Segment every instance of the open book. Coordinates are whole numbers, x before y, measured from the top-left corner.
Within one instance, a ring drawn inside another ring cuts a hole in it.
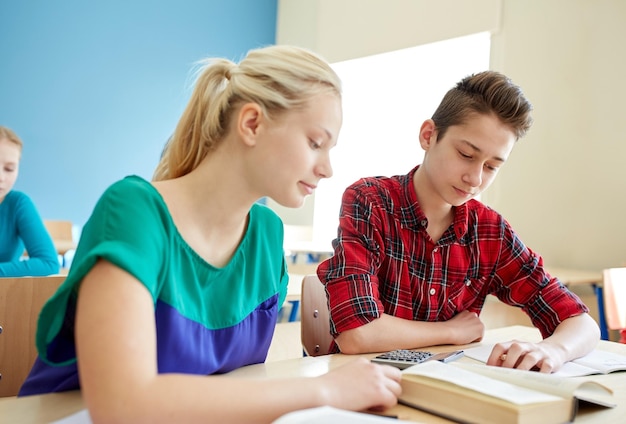
[[[457,362],[445,364],[437,361],[429,361],[406,368],[402,372],[402,394],[399,399],[401,403],[459,422],[471,423],[526,424],[553,424],[573,421],[580,401],[585,401],[606,407],[615,407],[611,389],[596,382],[560,378],[553,375],[487,366],[480,364],[470,364]]]
[[[598,374],[606,374],[619,371],[626,371],[626,356],[615,353],[595,349],[586,356],[564,364],[561,369],[552,375],[562,377],[574,377]],[[480,346],[469,348],[464,350],[465,356],[486,363],[494,346],[493,344],[481,344]]]

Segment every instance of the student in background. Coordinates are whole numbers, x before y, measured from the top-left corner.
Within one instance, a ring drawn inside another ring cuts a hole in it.
[[[313,193],[319,181],[332,175],[329,153],[336,143],[342,120],[340,81],[327,63],[309,51],[289,46],[273,46],[250,51],[239,64],[223,59],[209,60],[200,71],[190,100],[164,152],[152,182],[133,175],[110,186],[101,197],[84,228],[66,282],[42,309],[37,335],[38,358],[19,395],[80,389],[94,422],[268,422],[289,411],[325,405],[354,410],[395,405],[400,390],[398,369],[379,367],[362,358],[320,377],[285,380],[247,380],[215,376],[266,359],[280,308],[286,297],[288,277],[283,249],[283,225],[277,214],[255,201],[267,195],[286,207],[301,207],[306,196]]]
[[[60,265],[56,251],[51,238],[31,198],[25,193],[12,189],[17,179],[23,144],[20,138],[9,128],[0,125],[0,277],[44,276],[58,273]],[[28,257],[23,257],[26,250]]]
[[[565,362],[581,356],[593,349],[599,339],[599,328],[580,299],[544,270],[542,258],[525,246],[506,220],[495,211],[474,199],[490,185],[510,154],[516,141],[525,134],[531,124],[531,105],[518,87],[502,74],[486,71],[463,79],[447,93],[431,119],[427,119],[420,128],[419,141],[425,152],[423,162],[404,176],[363,178],[346,189],[343,196],[338,235],[334,243],[334,255],[318,266],[317,274],[326,287],[330,306],[331,326],[335,341],[334,350],[350,354],[447,344],[458,345],[481,340],[485,328],[478,315],[488,294],[494,294],[503,302],[523,309],[545,338],[541,343],[506,342],[495,346],[487,364],[548,372],[558,370]]]

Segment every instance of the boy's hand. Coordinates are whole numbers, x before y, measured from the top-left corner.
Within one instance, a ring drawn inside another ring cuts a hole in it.
[[[485,329],[484,325],[475,312],[466,311],[461,312],[449,320],[442,323],[452,330],[451,334],[452,334],[450,343],[460,345],[479,341],[483,338]]]
[[[487,361],[487,365],[498,366],[523,370],[530,370],[539,371],[543,373],[549,373],[557,371],[563,365],[564,361],[562,352],[557,348],[547,343],[535,343],[516,341],[500,343],[495,345]]]

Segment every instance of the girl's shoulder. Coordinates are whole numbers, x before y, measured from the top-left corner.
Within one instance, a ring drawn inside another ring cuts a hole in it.
[[[105,193],[128,193],[137,194],[144,193],[147,195],[158,195],[158,193],[152,184],[144,178],[137,175],[129,175],[111,184],[105,191]]]
[[[31,198],[24,192],[16,190],[11,190],[5,197],[4,201],[10,203],[15,204],[23,202],[32,202]]]
[[[111,184],[103,193],[97,202],[96,209],[104,207],[113,207],[122,210],[131,211],[134,209],[140,210],[148,204],[158,209],[165,208],[165,203],[160,194],[152,184],[152,183],[137,175],[130,175]]]
[[[29,210],[35,209],[35,205],[30,196],[25,193],[20,191],[12,190],[5,196],[4,200],[0,204],[5,211],[13,211],[13,213],[23,213]]]

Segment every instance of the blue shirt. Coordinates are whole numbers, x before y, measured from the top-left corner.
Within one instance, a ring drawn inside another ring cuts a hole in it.
[[[59,273],[59,260],[52,240],[34,204],[27,194],[17,191],[10,191],[0,204],[0,277],[44,276]],[[26,249],[29,257],[21,260]]]
[[[263,362],[266,358],[281,305],[286,297],[288,277],[283,248],[283,225],[279,217],[269,208],[258,204],[252,206],[245,235],[229,263],[220,269],[204,261],[181,237],[161,196],[152,184],[136,176],[130,176],[112,185],[100,199],[84,228],[67,279],[44,307],[39,318],[36,340],[39,355],[29,376],[20,391],[20,395],[26,395],[76,389],[79,385],[74,339],[74,324],[78,285],[100,257],[132,274],[152,294],[157,335],[158,373],[218,374],[246,365]]]

